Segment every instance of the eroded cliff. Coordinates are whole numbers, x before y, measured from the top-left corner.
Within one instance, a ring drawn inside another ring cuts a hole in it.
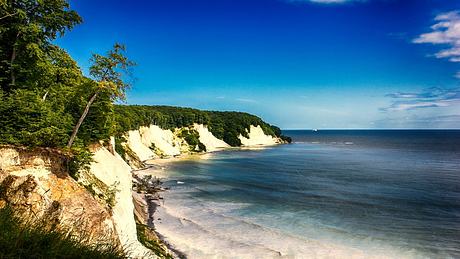
[[[68,167],[69,155],[58,150],[42,148],[30,149],[20,147],[6,146],[0,148],[0,206],[8,204],[16,211],[25,217],[45,218],[49,223],[90,243],[111,242],[121,245],[130,258],[155,258],[154,253],[139,242],[134,213],[132,182],[132,169],[143,168],[143,162],[150,159],[174,156],[184,153],[206,151],[210,152],[231,146],[214,136],[204,124],[193,124],[192,126],[170,130],[153,125],[126,132],[123,137],[124,141],[120,143],[124,150],[123,157],[115,151],[116,144],[114,138],[107,142],[90,146],[93,155],[89,170],[81,170],[76,178],[70,177]],[[247,133],[247,137],[240,135],[242,146],[271,145],[284,142],[280,139],[265,134],[260,126],[251,126]]]

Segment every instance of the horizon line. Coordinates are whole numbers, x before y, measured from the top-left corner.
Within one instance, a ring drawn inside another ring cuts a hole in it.
[[[460,130],[460,128],[288,128],[280,130],[309,130],[311,131],[316,130],[320,131],[321,130]]]

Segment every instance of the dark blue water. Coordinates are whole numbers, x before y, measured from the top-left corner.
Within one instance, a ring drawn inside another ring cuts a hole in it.
[[[434,130],[414,131],[346,130],[340,131],[287,131],[283,133],[293,138],[293,144],[277,146],[259,150],[224,151],[213,154],[207,159],[178,162],[170,165],[173,179],[167,183],[172,187],[172,193],[181,194],[170,199],[172,203],[177,202],[178,206],[197,206],[209,209],[221,205],[233,209],[219,210],[221,214],[301,240],[311,240],[360,250],[369,255],[384,255],[392,257],[460,258],[460,131]],[[297,243],[289,252],[300,259],[305,253]],[[248,228],[248,235],[258,236],[258,230]],[[215,224],[208,224],[203,220],[201,228],[212,228]],[[276,242],[265,245],[276,250]],[[212,215],[205,218],[212,222]],[[177,180],[185,183],[178,186]],[[232,208],[232,204],[243,204]],[[194,201],[192,205],[186,201]]]

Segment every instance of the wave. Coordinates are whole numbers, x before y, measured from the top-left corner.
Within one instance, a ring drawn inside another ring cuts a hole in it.
[[[306,258],[392,258],[397,254],[401,258],[401,251],[390,251],[387,247],[368,251],[323,240],[308,239],[291,234],[269,227],[255,223],[248,218],[232,215],[232,212],[245,208],[249,204],[239,203],[222,203],[205,201],[191,197],[184,199],[183,193],[167,193],[165,199],[166,203],[158,209],[154,216],[162,219],[156,221],[155,226],[158,231],[162,235],[179,250],[191,258]],[[407,257],[412,257],[407,252]]]

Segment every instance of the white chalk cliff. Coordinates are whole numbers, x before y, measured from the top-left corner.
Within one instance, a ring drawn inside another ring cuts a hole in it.
[[[248,134],[249,138],[244,137],[240,134],[239,138],[243,146],[251,146],[270,145],[274,145],[282,142],[281,140],[270,135],[266,135],[263,131],[259,124],[257,127],[251,125]]]
[[[142,138],[140,134],[140,130],[131,130],[126,133],[126,143],[131,150],[136,154],[141,161],[143,161],[154,158],[155,156],[154,152],[148,146],[143,143]]]
[[[152,147],[152,144],[167,156],[172,156],[179,155],[181,152],[180,146],[181,142],[177,140],[174,134],[170,129],[166,130],[162,129],[156,125],[151,125],[148,127],[140,127],[139,132],[141,138],[142,144],[148,147]]]
[[[208,130],[207,126],[206,126],[202,124],[194,124],[193,126],[195,130],[199,133],[199,141],[205,145],[206,147],[206,151],[210,152],[215,151],[219,149],[230,147],[227,143],[222,140],[217,138]]]
[[[185,140],[180,138],[177,133],[183,129],[175,129],[174,132],[168,129],[162,129],[156,125],[151,125],[148,127],[142,127],[138,130],[132,130],[126,133],[126,144],[138,157],[142,161],[153,159],[159,157],[159,152],[163,156],[175,156],[189,151],[189,147]],[[248,139],[240,134],[239,138],[243,146],[248,147],[253,146],[274,145],[284,142],[280,139],[270,135],[266,135],[260,125],[256,126],[251,125],[248,134]],[[206,151],[210,152],[230,147],[230,145],[214,136],[209,130],[207,126],[202,124],[195,124],[190,128],[197,131],[199,135],[199,141],[206,147]]]
[[[103,242],[112,242],[120,244],[116,231],[117,227],[111,211],[108,207],[101,203],[84,187],[69,176],[65,162],[65,156],[60,153],[50,149],[37,149],[33,150],[19,147],[0,147],[0,185],[3,190],[0,200],[0,207],[8,204],[25,219],[43,219],[50,223],[54,222],[64,231],[69,231],[84,242],[94,243]]]
[[[58,204],[59,210],[55,217],[61,222],[67,222],[70,227],[81,226],[74,230],[84,233],[90,233],[92,239],[96,240],[100,237],[107,236],[118,242],[124,248],[131,258],[157,258],[154,254],[138,241],[134,212],[132,189],[132,169],[116,151],[113,137],[107,147],[99,145],[92,149],[93,157],[89,173],[83,173],[78,182],[69,176],[67,168],[64,164],[65,156],[54,150],[45,149],[35,152],[17,148],[0,148],[0,185],[4,185],[11,194],[10,200],[16,202],[20,208],[22,203],[31,204],[34,212],[48,211]],[[181,131],[185,129],[165,130],[153,124],[148,127],[141,127],[137,130],[131,130],[125,134],[125,147],[130,149],[139,160],[144,161],[154,158],[165,156],[175,156],[185,152],[190,152],[190,147],[185,140],[179,137]],[[206,147],[206,151],[210,152],[231,146],[222,140],[215,137],[204,124],[195,124],[187,130],[193,130],[199,133],[199,141]],[[239,136],[243,146],[270,145],[283,142],[279,139],[265,134],[260,126],[251,126],[248,132],[249,138]],[[102,182],[102,187],[95,192],[113,192],[114,201],[112,205],[101,202],[85,188],[91,187],[98,182]],[[26,186],[28,191],[26,196],[17,197],[13,196],[18,186]],[[75,211],[82,211],[83,221],[73,216]]]
[[[115,195],[115,205],[112,209],[112,216],[120,242],[128,254],[132,258],[138,258],[147,257],[152,258],[153,254],[138,241],[137,236],[136,225],[134,217],[134,205],[132,199],[132,181],[131,168],[117,153],[113,154],[105,148],[101,147],[94,152],[93,158],[94,162],[91,165],[91,173],[108,186],[112,187],[116,190]]]

